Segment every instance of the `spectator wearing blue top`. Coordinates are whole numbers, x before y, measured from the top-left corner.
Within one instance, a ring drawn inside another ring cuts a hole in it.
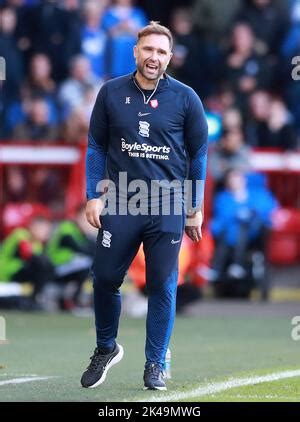
[[[211,224],[211,228],[216,244],[216,248],[212,264],[211,281],[217,281],[223,273],[228,262],[230,259],[230,265],[227,270],[229,275],[235,278],[243,278],[246,274],[245,265],[246,255],[249,248],[257,242],[263,243],[266,230],[271,227],[271,218],[272,212],[277,208],[277,202],[268,189],[262,185],[247,186],[247,179],[244,173],[236,169],[228,171],[225,180],[225,190],[215,196],[213,216]]]
[[[99,78],[104,79],[107,73],[107,36],[105,32],[101,27],[101,19],[104,7],[103,8],[104,3],[100,2],[89,1],[84,4],[83,11],[83,25],[81,29],[81,42],[82,52],[89,61],[91,66],[92,72]]]
[[[120,76],[132,72],[135,68],[135,62],[132,53],[133,48],[135,44],[138,31],[147,23],[145,15],[141,9],[132,6],[132,0],[115,0],[113,5],[107,9],[103,17],[102,24],[103,29],[108,32],[109,38],[109,49],[110,53],[109,64],[109,76],[112,78]]]

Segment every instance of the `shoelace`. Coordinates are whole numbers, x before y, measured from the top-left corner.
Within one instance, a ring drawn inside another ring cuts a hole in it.
[[[161,369],[159,365],[154,363],[150,365],[147,369],[155,379],[159,379],[160,373],[161,373]]]
[[[103,363],[103,367],[105,366],[106,360],[106,355],[100,353],[98,349],[96,348],[94,352],[93,356],[90,357],[91,361],[89,368],[94,369],[98,369],[101,364]]]

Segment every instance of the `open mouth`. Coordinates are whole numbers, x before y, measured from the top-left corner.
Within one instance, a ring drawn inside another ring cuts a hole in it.
[[[146,67],[149,71],[153,72],[158,70],[158,66],[157,66],[153,64],[148,63],[147,65],[146,63]]]

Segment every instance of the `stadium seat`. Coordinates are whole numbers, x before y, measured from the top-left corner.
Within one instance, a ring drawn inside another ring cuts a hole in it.
[[[273,220],[273,228],[270,236],[268,248],[268,259],[272,264],[283,265],[297,264],[300,260],[300,210],[285,208],[280,208],[274,213]]]
[[[26,227],[32,217],[39,215],[51,219],[51,212],[45,205],[38,203],[9,203],[4,207],[3,214],[3,225],[2,227],[4,236],[6,236],[14,229],[18,227]]]

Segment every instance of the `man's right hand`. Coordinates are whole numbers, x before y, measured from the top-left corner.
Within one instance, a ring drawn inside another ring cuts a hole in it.
[[[86,207],[86,217],[88,222],[94,227],[100,229],[101,227],[100,215],[105,205],[104,201],[100,198],[95,198],[97,199],[92,199],[87,202]]]

